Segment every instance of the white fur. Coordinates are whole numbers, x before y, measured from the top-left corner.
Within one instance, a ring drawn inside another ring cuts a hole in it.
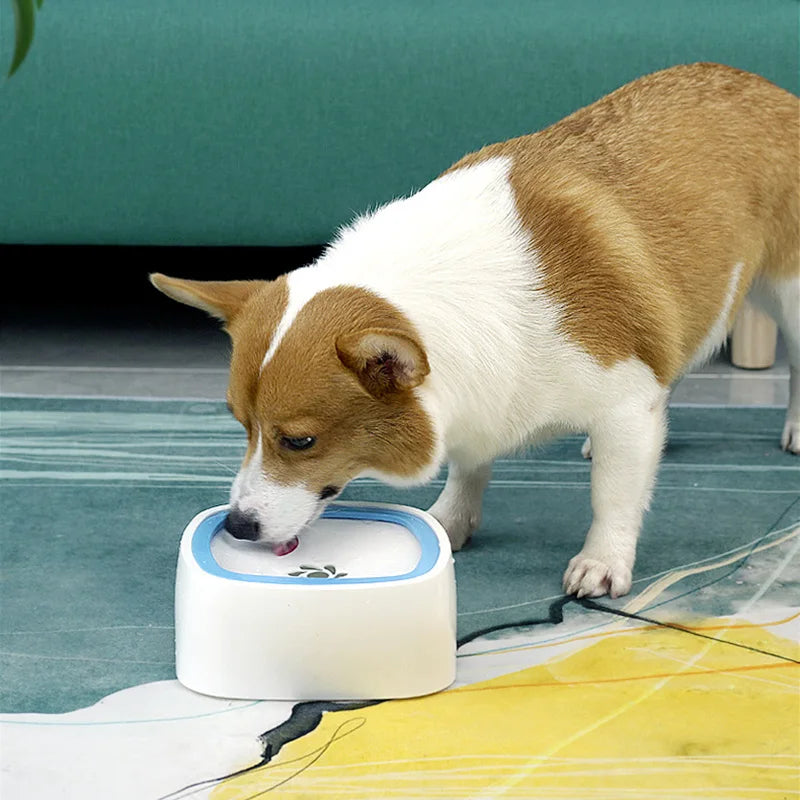
[[[289,274],[289,304],[262,364],[266,367],[301,309],[315,294],[333,286],[348,285],[369,289],[401,310],[419,330],[432,372],[416,391],[433,423],[439,444],[431,461],[414,479],[419,483],[433,476],[446,458],[452,466],[446,488],[433,510],[450,532],[457,549],[479,522],[481,496],[488,479],[488,465],[498,455],[564,430],[588,430],[596,440],[592,495],[595,518],[583,550],[570,564],[564,584],[580,594],[621,593],[628,591],[640,521],[648,502],[663,440],[665,391],[642,361],[630,360],[606,369],[560,330],[562,308],[544,289],[538,259],[518,216],[508,176],[509,160],[495,159],[445,175],[410,198],[396,201],[346,227],[317,263]],[[281,510],[299,524],[313,506],[302,487],[294,487],[303,512],[293,503],[281,503]],[[280,495],[250,468],[249,477],[237,482],[252,492],[266,490],[270,508]]]
[[[636,544],[644,513],[648,506],[666,435],[666,409],[668,390],[658,384],[643,364],[631,360],[620,366],[620,373],[628,374],[625,381],[635,388],[628,398],[605,406],[590,426],[592,465],[591,483],[593,520],[582,550],[570,563],[564,577],[564,587],[566,592],[594,596],[607,593],[616,596],[629,592]]]
[[[485,465],[476,469],[464,469],[457,463],[453,463],[450,467],[444,489],[430,511],[433,516],[443,522],[454,549],[460,549],[469,539],[474,531],[479,527],[482,517],[482,495],[491,478],[491,465]]]
[[[263,454],[261,433],[259,432],[258,442],[250,458],[243,463],[232,485],[230,499],[231,506],[245,513],[250,512],[255,514],[261,525],[259,541],[277,544],[290,540],[319,516],[324,506],[317,495],[301,485],[282,485],[265,477],[262,467]]]

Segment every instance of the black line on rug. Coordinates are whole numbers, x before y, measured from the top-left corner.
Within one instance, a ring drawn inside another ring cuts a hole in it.
[[[254,764],[232,773],[190,784],[158,798],[158,800],[176,800],[196,793],[205,787],[238,777],[266,766],[277,755],[284,745],[315,730],[321,722],[324,712],[356,710],[385,702],[383,699],[351,702],[321,701],[310,701],[297,703],[293,706],[289,717],[282,723],[259,736],[262,746],[262,755],[260,760]],[[337,737],[338,728],[328,743],[321,748],[317,756],[308,764],[292,776],[265,791],[270,791],[306,769],[323,754]],[[281,766],[307,758],[309,754],[305,754],[291,761],[282,762]]]
[[[543,624],[557,625],[563,623],[564,617],[563,609],[568,604],[577,600],[574,596],[565,595],[550,603],[547,617],[532,618],[524,620],[520,620],[510,623],[501,623],[476,630],[458,639],[457,644],[457,649],[482,636],[495,632],[512,628],[530,627]]]
[[[677,631],[715,642],[725,644],[795,664],[800,664],[800,660],[733,641],[714,637],[689,628],[672,623],[660,621],[637,613],[627,612],[604,605],[588,598],[581,598],[576,601],[588,610],[595,610],[625,618],[635,620],[656,626]]]

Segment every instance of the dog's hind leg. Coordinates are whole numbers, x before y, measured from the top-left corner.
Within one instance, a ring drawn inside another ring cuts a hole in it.
[[[428,511],[442,524],[447,532],[453,551],[460,550],[469,540],[481,523],[483,494],[491,477],[491,463],[475,467],[466,467],[456,462],[450,462],[448,475],[444,489],[435,503]]]
[[[781,439],[782,448],[794,454],[800,454],[800,277],[790,279],[775,287],[777,298],[775,317],[787,347],[790,376],[790,391],[786,417]]]
[[[782,334],[787,350],[790,377],[789,400],[785,422],[781,438],[781,448],[795,454],[800,454],[800,276],[780,279],[760,278],[751,289],[750,297],[753,302],[774,318]]]

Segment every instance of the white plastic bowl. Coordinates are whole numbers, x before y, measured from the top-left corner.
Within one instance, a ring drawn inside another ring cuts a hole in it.
[[[456,590],[452,555],[446,532],[432,516],[416,509],[397,505],[362,503],[336,503],[328,507],[321,518],[300,536],[299,546],[289,555],[277,556],[262,545],[234,540],[223,530],[228,506],[220,506],[201,512],[188,525],[181,540],[176,581],[176,666],[178,680],[189,689],[208,695],[241,699],[303,700],[345,700],[399,698],[428,694],[448,687],[455,678],[456,626]]]

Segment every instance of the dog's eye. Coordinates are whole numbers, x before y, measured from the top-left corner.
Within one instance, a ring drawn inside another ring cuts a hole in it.
[[[316,438],[312,436],[302,437],[294,437],[282,436],[280,439],[281,446],[288,450],[297,451],[307,450],[314,446],[316,442]]]

